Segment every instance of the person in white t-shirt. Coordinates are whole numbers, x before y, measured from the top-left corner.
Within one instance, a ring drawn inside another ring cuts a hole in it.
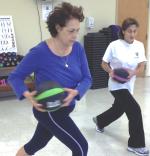
[[[149,150],[145,146],[145,138],[142,117],[141,110],[139,105],[132,95],[133,93],[134,85],[137,74],[144,70],[146,60],[144,46],[140,41],[135,40],[135,39],[139,25],[135,19],[131,18],[128,18],[123,21],[120,33],[120,39],[114,41],[109,44],[103,57],[102,66],[105,71],[109,73],[109,78],[108,87],[110,91],[114,98],[114,102],[111,108],[99,115],[93,118],[96,125],[96,130],[99,132],[104,132],[104,128],[120,117],[121,117],[125,112],[129,121],[129,134],[130,136],[128,142],[128,151],[132,152],[138,155],[145,156],[149,155]],[[113,69],[117,68],[121,68],[121,67],[125,68],[129,71],[128,81],[123,84],[113,80]]]

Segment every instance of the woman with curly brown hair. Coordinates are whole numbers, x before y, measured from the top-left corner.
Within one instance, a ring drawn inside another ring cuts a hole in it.
[[[72,156],[87,156],[88,144],[86,140],[74,122],[69,115],[75,107],[75,100],[79,100],[90,87],[91,85],[91,77],[88,66],[87,60],[85,54],[84,49],[76,39],[79,32],[80,26],[80,22],[82,22],[84,18],[82,7],[73,6],[69,3],[64,2],[60,5],[56,6],[53,11],[49,15],[47,21],[48,29],[52,37],[40,43],[29,51],[22,61],[17,67],[10,75],[8,80],[16,94],[19,99],[27,98],[33,107],[33,111],[34,115],[38,122],[36,130],[31,140],[27,143],[17,152],[16,156],[23,156],[34,155],[38,151],[44,147],[51,140],[53,136],[55,137],[68,147],[72,152]],[[24,80],[27,76],[34,72],[35,74],[35,86],[45,81],[53,80],[57,82],[63,86],[68,94],[64,101],[63,107],[57,111],[51,112],[46,112],[37,102],[34,98],[35,92],[30,92],[25,85]]]

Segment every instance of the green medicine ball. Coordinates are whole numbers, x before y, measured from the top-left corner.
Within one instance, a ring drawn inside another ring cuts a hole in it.
[[[63,103],[63,99],[66,97],[66,93],[62,87],[56,82],[52,81],[48,81],[40,83],[37,87],[37,96],[36,94],[35,99],[38,103],[43,105],[44,109],[50,112],[56,111],[56,110],[60,109]]]

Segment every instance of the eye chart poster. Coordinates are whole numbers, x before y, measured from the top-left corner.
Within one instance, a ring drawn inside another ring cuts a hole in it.
[[[14,28],[12,18],[12,16],[0,16],[0,53],[5,52],[17,52],[17,49],[15,35]]]

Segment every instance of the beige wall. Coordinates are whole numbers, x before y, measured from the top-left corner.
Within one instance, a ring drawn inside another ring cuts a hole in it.
[[[39,42],[41,41],[40,29],[40,25],[41,25],[42,35],[42,40],[43,40],[49,37],[49,34],[46,28],[46,23],[42,20],[39,21],[38,10],[39,10],[41,17],[41,0],[38,0],[38,6],[37,8],[36,1],[37,0],[0,0],[0,15],[11,15],[13,18],[14,27],[15,31],[17,44],[18,52],[20,54],[26,54],[29,49],[34,46]],[[71,4],[79,5],[83,6],[85,16],[93,16],[95,20],[95,25],[94,29],[90,30],[87,29],[85,25],[85,21],[81,24],[81,28],[79,38],[79,42],[80,40],[83,44],[83,37],[86,33],[91,32],[96,32],[100,30],[101,28],[106,27],[111,24],[115,24],[115,22],[116,0],[65,0],[67,1],[73,3]],[[148,49],[147,56],[148,60],[147,64],[146,75],[150,77],[150,30],[148,33],[148,46],[147,51]],[[54,6],[59,3],[63,1],[64,0],[53,0],[54,4]],[[150,25],[150,15],[149,17],[149,27]],[[149,10],[149,15],[150,13],[150,8]]]
[[[13,18],[14,27],[16,36],[16,40],[17,44],[18,52],[22,54],[26,52],[27,50],[38,42],[40,41],[39,29],[38,22],[37,11],[35,3],[35,0],[0,0],[0,15],[11,15]]]
[[[0,0],[0,15],[12,15],[16,37],[18,52],[21,54],[25,54],[28,50],[29,49],[38,43],[41,39],[40,34],[40,30],[38,13],[36,4],[36,0]],[[65,0],[67,1],[73,3],[71,4],[79,5],[83,6],[85,16],[93,16],[95,19],[95,25],[94,29],[90,30],[90,31],[86,29],[85,25],[85,21],[81,24],[81,28],[79,38],[80,41],[83,42],[83,36],[88,32],[94,32],[98,31],[102,28],[115,23],[115,12],[116,0]],[[41,19],[40,24],[41,22],[42,34],[42,38],[43,40],[49,37],[49,34],[46,28],[46,25]],[[54,6],[58,3],[62,2],[62,0],[53,0],[54,2]],[[38,0],[38,8],[41,13],[41,7],[40,0]]]
[[[150,76],[150,15],[148,21],[149,21],[148,28],[148,43],[147,46],[148,44],[147,49],[147,61],[146,72],[146,76]],[[149,1],[149,16],[150,14],[150,0]]]

